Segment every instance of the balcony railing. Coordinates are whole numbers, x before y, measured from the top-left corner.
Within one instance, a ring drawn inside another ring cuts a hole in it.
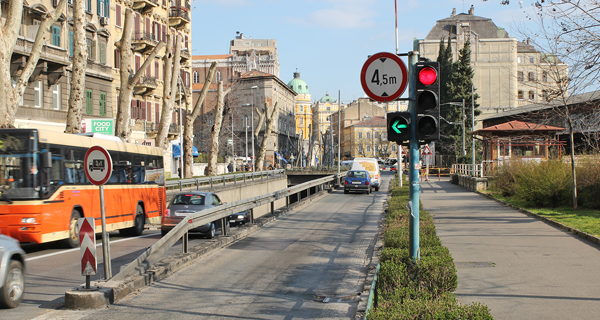
[[[169,12],[169,25],[172,27],[179,27],[185,25],[185,24],[190,22],[189,13],[187,10],[180,8],[171,8]]]
[[[48,45],[43,45],[41,53],[40,60],[44,60],[54,62],[61,65],[69,65],[70,61],[67,49],[65,49]],[[31,54],[32,46],[33,48],[34,41],[23,37],[18,37],[14,48],[14,52],[28,56]]]
[[[132,38],[132,43],[134,46],[134,51],[139,51],[144,52],[151,51],[158,43],[157,39],[157,35],[151,33],[145,32],[138,32],[133,34]]]
[[[157,0],[133,0],[133,9],[145,12],[159,5],[159,1]]]
[[[175,1],[171,1],[171,8],[180,8],[187,9],[187,11],[189,11],[191,10],[191,6],[190,1],[186,0],[173,0]]]
[[[183,48],[182,50],[181,48],[180,55],[182,60],[186,60],[186,61],[190,59],[191,57],[190,52],[188,48]]]

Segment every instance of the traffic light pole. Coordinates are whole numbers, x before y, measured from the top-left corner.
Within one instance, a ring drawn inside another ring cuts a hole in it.
[[[410,235],[410,255],[414,263],[420,259],[419,228],[419,179],[418,175],[419,169],[419,148],[417,132],[417,111],[416,64],[419,59],[419,51],[412,51],[408,53],[409,75],[409,110],[411,118],[410,124],[409,157],[409,175],[410,217],[409,229]]]

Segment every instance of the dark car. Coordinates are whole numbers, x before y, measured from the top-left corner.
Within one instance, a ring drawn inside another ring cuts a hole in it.
[[[218,195],[212,192],[198,191],[178,192],[171,200],[161,221],[161,232],[163,236],[176,226],[180,221],[189,215],[200,211],[222,205],[223,204]],[[216,221],[211,222],[190,230],[189,232],[196,233],[200,233],[211,239],[215,237],[216,231],[217,228],[221,228],[221,218]]]
[[[351,170],[346,173],[344,188],[344,193],[347,194],[351,191],[358,191],[365,192],[370,195],[372,186],[370,176],[368,171],[362,170]]]
[[[231,214],[228,218],[228,220],[231,226],[242,225],[247,224],[245,223],[250,223],[250,212],[247,210],[242,212]]]

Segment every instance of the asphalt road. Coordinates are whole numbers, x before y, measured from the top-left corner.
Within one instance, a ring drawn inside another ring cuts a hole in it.
[[[226,318],[245,319],[290,319],[297,318],[348,319],[354,317],[365,282],[370,253],[374,246],[390,176],[385,174],[381,191],[368,194],[344,194],[342,189],[320,197],[275,221],[244,239],[202,258],[168,278],[142,290],[104,309],[81,311],[58,310],[46,314],[36,319],[198,319],[222,319]]]

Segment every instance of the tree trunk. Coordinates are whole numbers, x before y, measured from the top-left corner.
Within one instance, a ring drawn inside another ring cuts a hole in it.
[[[261,142],[261,146],[258,153],[257,158],[257,162],[256,166],[261,172],[263,168],[268,141],[272,131],[272,124],[274,117],[275,113],[277,110],[278,102],[276,102],[273,107],[272,111],[269,114],[268,105],[266,102],[265,105],[264,113],[266,116],[265,127],[265,131],[264,136]]]
[[[166,151],[169,146],[168,139],[168,135],[172,119],[172,115],[174,108],[175,97],[177,85],[177,81],[179,77],[180,67],[181,36],[174,34],[167,34],[167,45],[163,59],[165,63],[164,69],[165,75],[163,86],[163,100],[160,121],[157,132],[156,143],[157,147],[161,148]],[[175,49],[173,55],[173,42],[172,40],[175,35]]]
[[[8,5],[8,11],[4,25],[0,29],[0,128],[7,128],[13,126],[9,121],[9,107],[17,103],[14,100],[12,80],[10,72],[10,68],[13,50],[16,43],[19,29],[21,25],[23,13],[23,0],[11,0]]]
[[[210,146],[209,152],[208,169],[208,175],[213,176],[217,174],[217,158],[219,146],[219,142],[218,139],[219,137],[223,119],[224,99],[225,94],[223,90],[223,83],[221,80],[218,84],[217,95],[217,104],[215,110],[215,117],[214,124],[212,128]]]
[[[67,4],[67,0],[60,0],[56,9],[51,13],[45,16],[39,27],[36,37],[26,64],[19,77],[14,88],[12,88],[12,78],[10,75],[10,65],[13,51],[21,22],[23,0],[9,1],[9,14],[8,19],[1,31],[0,36],[3,40],[0,56],[0,60],[3,73],[0,77],[3,83],[1,87],[6,91],[1,97],[2,101],[6,101],[6,108],[1,108],[0,114],[1,118],[0,127],[14,127],[15,116],[26,87],[33,72],[37,66],[50,26],[55,23],[63,12]],[[15,19],[19,21],[15,26]],[[19,8],[15,8],[18,4]]]
[[[81,133],[82,111],[85,87],[87,59],[88,54],[86,41],[85,18],[85,5],[84,1],[80,0],[73,3],[73,16],[74,24],[73,43],[74,47],[72,61],[73,61],[70,84],[70,90],[68,108],[66,123],[65,133]]]
[[[578,208],[577,184],[576,173],[576,169],[574,149],[575,148],[574,141],[574,134],[573,125],[571,120],[568,121],[569,127],[569,136],[571,148],[570,149],[571,166],[572,174],[572,189],[573,205],[573,209],[575,212]]]
[[[203,87],[201,91],[200,95],[193,109],[191,114],[188,114],[185,120],[184,135],[184,152],[185,156],[184,161],[184,166],[185,178],[191,178],[193,175],[193,148],[192,137],[194,133],[193,130],[193,125],[196,119],[200,113],[202,106],[212,82],[212,80],[216,71],[217,63],[213,62],[210,67],[208,74]]]
[[[165,44],[160,41],[146,58],[140,68],[134,74],[131,65],[131,55],[132,51],[131,47],[133,28],[133,11],[127,7],[125,14],[125,21],[121,40],[115,45],[119,50],[121,60],[120,79],[119,102],[117,108],[117,112],[115,130],[115,135],[125,142],[129,142],[131,133],[130,118],[131,120],[131,102],[133,94],[133,88],[147,68]]]

